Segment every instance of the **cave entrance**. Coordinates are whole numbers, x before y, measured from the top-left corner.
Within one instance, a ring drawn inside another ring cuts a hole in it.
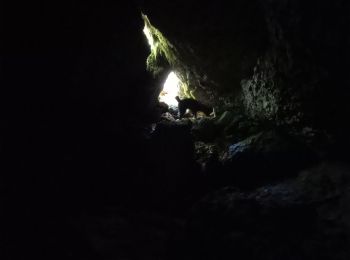
[[[160,92],[159,99],[160,102],[163,102],[172,107],[177,107],[178,104],[176,99],[175,98],[176,96],[180,96],[182,83],[178,76],[177,76],[175,72],[171,71],[168,75],[167,78],[164,83],[162,91]]]
[[[155,27],[150,22],[147,16],[142,13],[144,24],[143,32],[147,39],[150,49],[150,53],[147,59],[146,63],[148,71],[152,72],[155,78],[162,77],[164,72],[169,71],[167,77],[162,86],[160,86],[161,91],[158,98],[160,102],[164,102],[170,107],[177,109],[178,103],[175,97],[178,96],[181,98],[189,96],[189,91],[187,79],[184,75],[186,75],[186,70],[184,70],[184,66],[181,61],[180,56],[174,45],[170,43],[168,39]]]

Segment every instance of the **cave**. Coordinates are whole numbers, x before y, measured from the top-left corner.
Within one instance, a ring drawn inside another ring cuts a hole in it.
[[[0,134],[1,171],[0,186],[1,216],[0,259],[103,259],[216,260],[220,259],[299,260],[325,259],[348,260],[350,256],[350,177],[349,144],[350,84],[347,70],[350,66],[350,2],[343,0],[324,1],[280,0],[238,0],[222,2],[132,0],[128,1],[82,1],[58,2],[30,1],[21,5],[14,3],[4,5],[0,61],[1,91],[1,129]]]

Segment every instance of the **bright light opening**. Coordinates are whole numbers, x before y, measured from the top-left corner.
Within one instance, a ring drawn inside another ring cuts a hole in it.
[[[151,48],[151,50],[154,50],[156,46],[152,35],[148,26],[146,25],[145,24],[143,31],[146,37]]]
[[[178,103],[175,97],[180,95],[180,88],[182,84],[181,80],[180,80],[174,72],[170,72],[164,84],[163,90],[161,92],[159,96],[159,100],[160,102],[164,102],[170,106],[174,106],[177,107]]]

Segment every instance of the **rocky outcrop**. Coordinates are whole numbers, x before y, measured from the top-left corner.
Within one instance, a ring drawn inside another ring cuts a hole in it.
[[[349,254],[350,230],[348,224],[348,207],[344,205],[349,198],[348,182],[349,178],[349,169],[335,164],[324,164],[299,174],[299,178],[294,181],[289,181],[274,185],[265,186],[252,192],[243,192],[233,188],[225,188],[206,197],[194,207],[191,219],[188,224],[188,233],[192,246],[192,259],[229,259],[233,258],[246,259],[340,259],[347,259]],[[321,188],[322,192],[313,193]]]
[[[348,80],[341,75],[348,63],[348,53],[349,37],[344,35],[344,31],[349,31],[347,13],[350,5],[345,1],[338,1],[319,4],[314,1],[306,3],[299,1],[287,1],[260,1],[263,10],[270,43],[267,52],[259,58],[252,77],[242,81],[243,101],[246,110],[251,117],[262,120],[274,120],[277,124],[294,125],[306,121],[315,125],[325,127],[336,120],[338,124],[342,124],[342,118],[337,116],[348,112],[349,108],[344,98],[349,93],[341,86],[348,85]]]
[[[243,141],[230,145],[227,153],[223,154],[222,158],[225,169],[226,181],[240,187],[252,187],[257,186],[277,180],[280,180],[295,175],[298,171],[317,161],[317,157],[310,148],[303,143],[285,133],[278,131],[265,131],[249,137]]]

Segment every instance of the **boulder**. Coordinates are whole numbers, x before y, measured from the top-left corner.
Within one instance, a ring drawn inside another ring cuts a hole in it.
[[[316,161],[317,157],[311,149],[304,143],[278,130],[271,130],[253,135],[237,143],[230,145],[227,152],[222,158],[224,164],[228,183],[243,187],[256,187],[270,181],[287,178],[291,176],[296,175],[298,171],[310,165]]]
[[[210,142],[214,141],[218,137],[220,133],[220,129],[215,123],[212,119],[203,117],[194,123],[192,129],[192,134],[194,135],[195,139],[199,141]]]

